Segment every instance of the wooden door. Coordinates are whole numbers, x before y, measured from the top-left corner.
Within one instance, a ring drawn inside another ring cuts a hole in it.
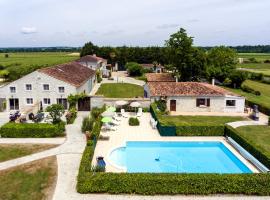
[[[170,100],[170,111],[176,111],[176,100]]]

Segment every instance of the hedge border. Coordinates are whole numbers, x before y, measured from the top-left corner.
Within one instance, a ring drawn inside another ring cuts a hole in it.
[[[161,136],[224,136],[225,126],[226,125],[210,126],[174,126],[162,125],[158,118],[159,113],[158,115],[155,111],[154,105],[152,103],[150,106],[150,112],[153,118],[157,121],[158,121],[157,128]]]
[[[43,123],[33,123],[29,124],[8,122],[0,128],[0,133],[1,137],[6,138],[44,138],[57,137],[64,136],[65,127],[65,123],[63,122],[60,123],[56,125]]]
[[[228,125],[226,125],[225,128],[225,135],[232,138],[233,139],[241,146],[251,154],[262,163],[267,167],[270,168],[270,158],[268,157],[263,153],[255,147],[248,142],[247,140],[242,137],[241,138],[240,132]]]
[[[178,194],[187,195],[202,195],[225,194],[233,194],[258,195],[262,196],[266,195],[270,195],[270,174],[193,174],[174,174],[144,173],[115,173],[91,172],[91,162],[94,154],[95,142],[91,140],[88,142],[83,154],[79,171],[77,186],[77,191],[82,194],[93,193],[127,194],[152,195],[174,195]]]

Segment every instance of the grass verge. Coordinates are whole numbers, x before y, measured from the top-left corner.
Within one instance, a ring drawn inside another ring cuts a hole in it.
[[[96,94],[99,95],[103,95],[104,97],[111,98],[130,98],[139,97],[143,97],[143,87],[134,84],[124,83],[104,83],[103,85],[102,83]]]
[[[8,170],[0,171],[0,200],[28,200],[47,199],[51,199],[53,194],[56,182],[57,168],[57,164],[56,157],[50,157],[48,158],[32,162],[31,163],[16,167]]]
[[[13,159],[21,157],[35,153],[47,150],[55,147],[59,145],[49,144],[0,144],[0,162],[2,162]]]

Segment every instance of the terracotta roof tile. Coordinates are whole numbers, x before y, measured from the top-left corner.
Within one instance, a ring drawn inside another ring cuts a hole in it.
[[[175,82],[175,78],[171,75],[173,74],[167,73],[146,73],[145,75],[147,79],[148,82]]]
[[[149,87],[151,97],[152,96],[224,96],[228,95],[235,96],[240,96],[217,86],[213,86],[207,83],[193,82],[149,82],[151,83],[147,83]]]
[[[38,70],[40,72],[48,75],[59,80],[63,81],[75,86],[75,87],[79,87],[83,84],[91,77],[95,76],[95,71],[86,67],[81,65],[81,64],[75,62],[71,62],[71,63],[62,64],[51,67],[45,68]]]
[[[95,62],[102,61],[106,61],[106,59],[92,55],[86,55],[88,56],[84,56],[77,60],[77,62]]]

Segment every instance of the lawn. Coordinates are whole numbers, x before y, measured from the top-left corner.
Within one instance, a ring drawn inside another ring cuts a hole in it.
[[[54,191],[54,186],[56,182],[57,172],[57,165],[56,156],[36,161],[20,166],[11,169],[0,171],[0,200],[24,200],[51,199]]]
[[[0,144],[0,162],[3,162],[8,160],[13,159],[20,157],[43,151],[56,147],[58,145],[44,144]]]
[[[270,126],[243,126],[236,129],[237,130],[239,135],[243,138],[249,143],[253,146],[255,147],[262,152],[267,156],[270,158]]]
[[[137,85],[126,83],[104,83],[103,85],[102,83],[96,94],[97,95],[102,95],[107,98],[127,98],[142,97],[144,96],[143,91],[144,93],[143,87]]]
[[[236,121],[240,121],[246,119],[242,117],[218,116],[160,116],[159,118],[160,122],[164,125],[184,126],[218,126],[223,125],[230,122]]]
[[[253,94],[245,92],[240,89],[236,89],[226,88],[236,93],[246,97],[247,100],[256,104],[261,105],[265,107],[270,109],[270,88],[269,84],[266,84],[250,80],[247,80],[242,84],[261,92],[261,96],[257,96]]]
[[[39,52],[37,53],[10,53],[8,54],[8,58],[6,58],[4,53],[0,53],[0,69],[5,69],[10,72],[9,77],[8,75],[9,80],[15,80],[37,69],[63,63],[69,62],[77,59],[79,56],[70,53],[62,52]]]

